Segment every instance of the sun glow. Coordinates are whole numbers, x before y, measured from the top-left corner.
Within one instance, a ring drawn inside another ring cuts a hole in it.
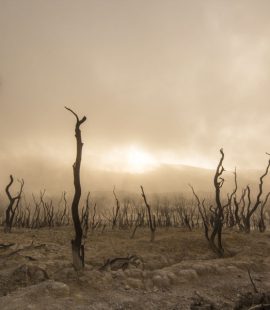
[[[143,150],[140,147],[133,145],[121,148],[116,148],[112,150],[108,153],[108,152],[100,158],[100,163],[101,169],[103,169],[118,172],[139,173],[143,173],[151,170],[157,168],[158,164],[157,160],[147,152]]]
[[[127,153],[127,166],[129,171],[135,173],[142,173],[148,170],[150,170],[157,166],[157,162],[155,160],[151,155],[144,151],[136,147],[132,146],[133,147],[130,147]]]
[[[185,166],[200,167],[198,168],[215,169],[215,163],[206,158],[198,156],[192,157],[187,155],[178,157],[175,153],[170,151],[156,152],[151,153],[139,146],[133,144],[131,145],[115,147],[109,150],[100,150],[95,155],[91,152],[89,162],[93,164],[89,167],[101,170],[110,171],[118,173],[125,173],[140,174],[152,171],[162,166],[172,166],[176,167]]]

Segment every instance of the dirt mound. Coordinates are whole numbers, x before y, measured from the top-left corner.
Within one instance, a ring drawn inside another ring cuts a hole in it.
[[[70,241],[73,232],[71,228],[44,229],[35,231],[15,231],[1,236],[0,244],[4,245],[0,250],[0,300],[1,310],[28,309],[50,310],[55,309],[133,309],[156,309],[182,310],[189,309],[248,309],[262,302],[267,303],[268,299],[262,299],[262,295],[251,294],[253,288],[246,268],[251,271],[252,278],[259,294],[270,291],[270,237],[269,232],[262,234],[253,233],[248,236],[231,232],[224,234],[224,242],[235,255],[218,260],[209,249],[200,231],[187,232],[180,229],[159,230],[154,243],[149,243],[149,231],[138,231],[135,239],[130,239],[128,234],[116,230],[100,234],[91,234],[85,246],[86,265],[83,272],[76,272],[71,264]]]

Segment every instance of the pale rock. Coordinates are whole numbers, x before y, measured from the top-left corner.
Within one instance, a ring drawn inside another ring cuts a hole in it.
[[[170,285],[170,281],[167,276],[163,275],[165,276],[158,275],[154,275],[153,280],[154,285],[160,288],[168,288]]]
[[[128,278],[127,281],[128,286],[129,286],[136,289],[142,289],[144,288],[143,285],[142,281],[138,279],[130,278]]]

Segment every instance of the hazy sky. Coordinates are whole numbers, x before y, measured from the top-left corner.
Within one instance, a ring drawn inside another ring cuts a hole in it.
[[[63,107],[68,106],[88,118],[82,129],[84,145],[83,156],[84,165],[96,169],[108,169],[141,172],[150,167],[157,167],[161,164],[185,164],[204,167],[215,167],[219,157],[218,148],[224,147],[227,167],[260,168],[266,165],[265,152],[270,150],[270,1],[266,0],[226,0],[222,1],[190,0],[75,0],[0,0],[0,139],[1,143],[0,166],[5,175],[20,163],[26,171],[33,165],[71,166],[74,159],[74,119]]]

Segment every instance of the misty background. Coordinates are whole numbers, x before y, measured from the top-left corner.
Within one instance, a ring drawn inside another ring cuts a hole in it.
[[[244,183],[256,181],[267,162],[266,151],[270,152],[269,134],[270,130],[269,114],[270,74],[270,2],[266,0],[254,1],[244,0],[240,1],[150,0],[75,1],[67,0],[0,0],[0,186],[2,195],[11,173],[17,178],[25,178],[25,190],[29,192],[45,188],[51,193],[72,189],[72,165],[75,158],[74,117],[63,108],[67,105],[81,116],[86,115],[88,120],[81,128],[84,143],[82,165],[82,185],[85,190],[111,190],[115,184],[118,189],[130,191],[139,190],[139,185],[144,184],[147,191],[188,191],[188,182],[201,190],[212,189],[213,173],[220,157],[219,150],[223,146],[225,153],[225,166],[228,179],[232,179],[232,171],[236,165]],[[144,158],[130,162],[129,158],[133,151]]]

